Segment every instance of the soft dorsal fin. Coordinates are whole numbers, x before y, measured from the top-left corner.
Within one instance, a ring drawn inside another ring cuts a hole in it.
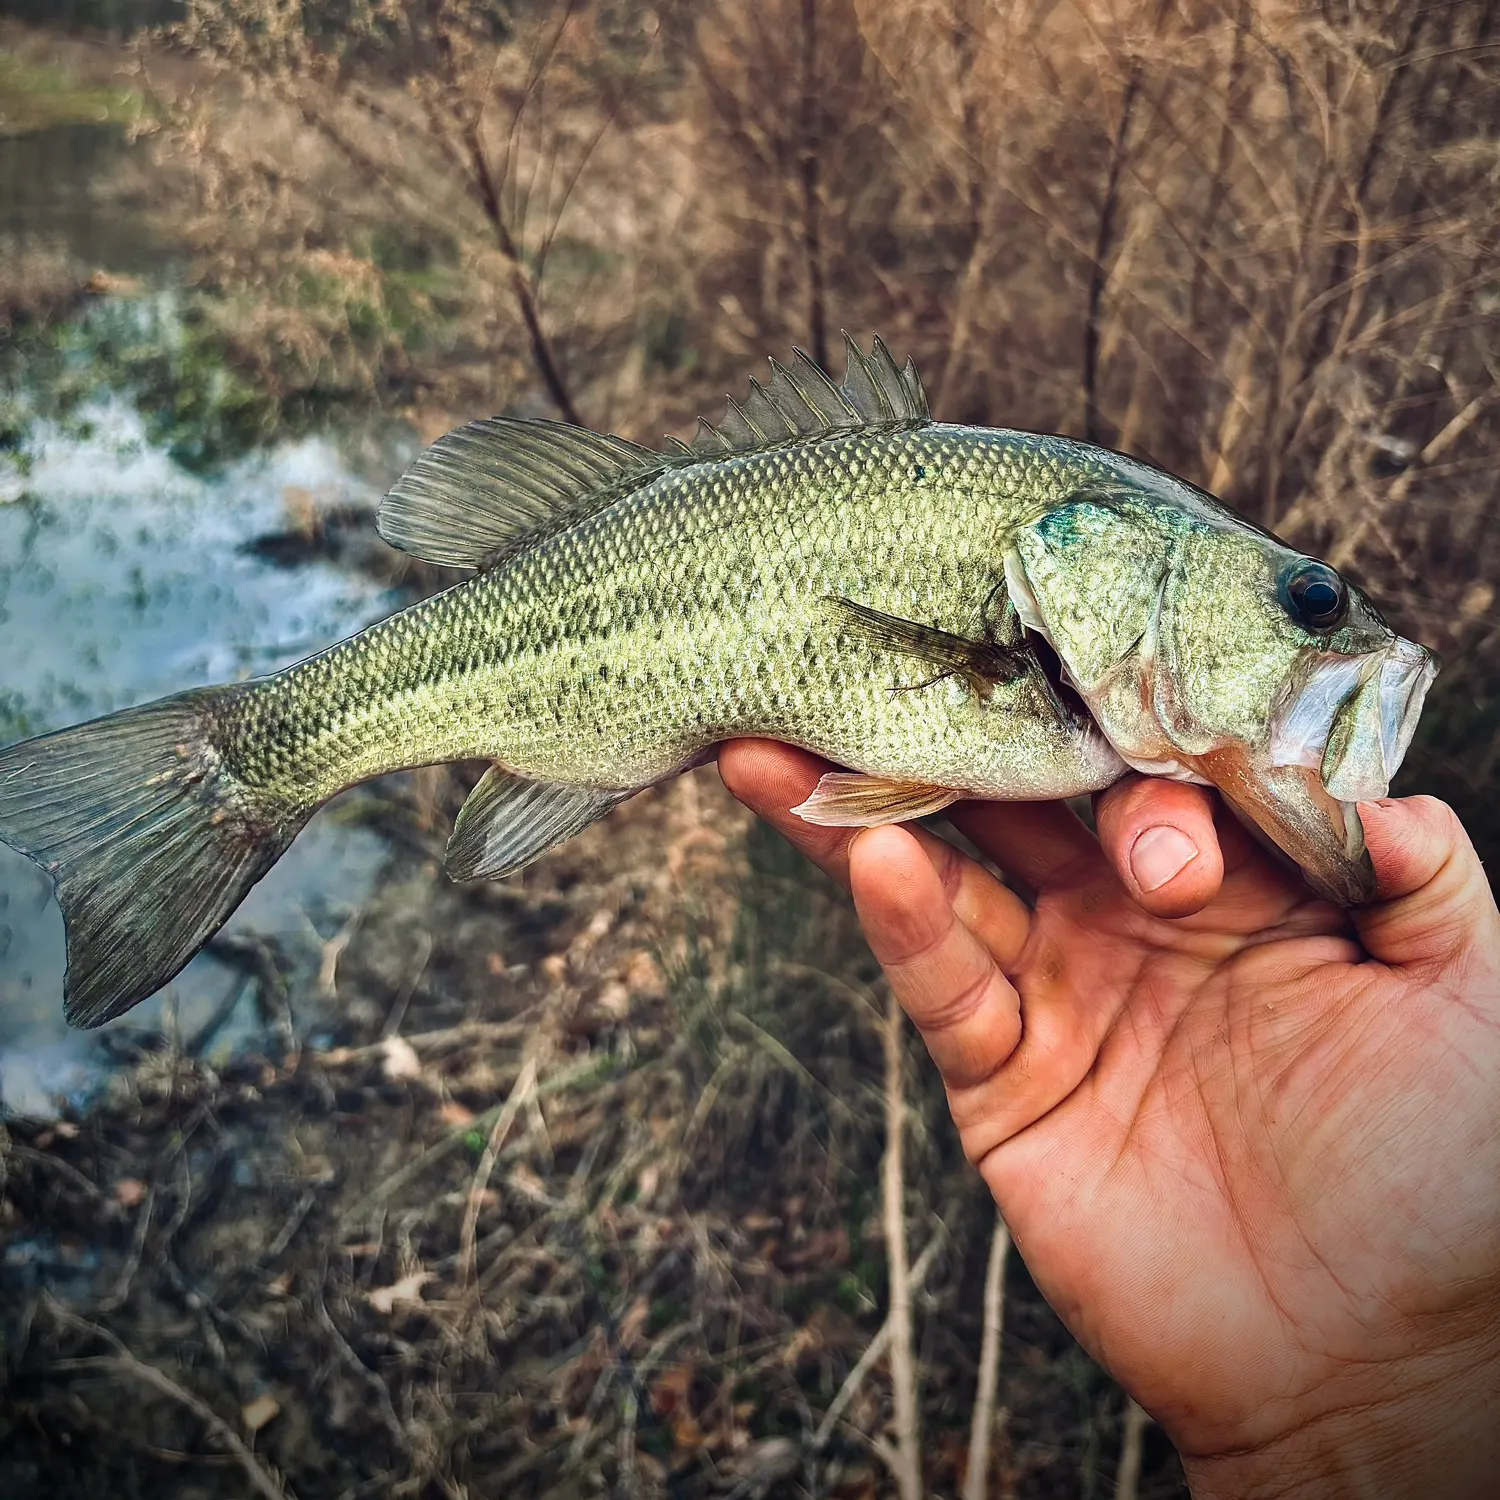
[[[664,455],[621,438],[547,420],[495,417],[469,423],[434,442],[410,467],[382,501],[378,523],[380,533],[390,544],[431,562],[459,567],[483,565],[527,535],[555,530],[602,508],[671,463]]]
[[[797,439],[814,438],[843,430],[872,427],[889,428],[922,425],[931,419],[922,383],[912,360],[899,368],[881,339],[876,336],[869,356],[845,333],[847,364],[844,386],[839,387],[799,348],[789,367],[771,359],[773,377],[766,386],[751,378],[749,395],[742,403],[730,397],[725,416],[716,427],[700,417],[698,433],[690,445],[671,439],[675,452],[705,458],[754,451]]]
[[[751,378],[749,396],[741,403],[730,398],[727,414],[716,427],[702,419],[692,445],[670,438],[664,453],[625,440],[550,420],[495,417],[471,422],[439,439],[418,457],[381,502],[378,527],[387,542],[427,561],[457,567],[486,567],[525,539],[551,534],[598,512],[667,468],[855,429],[891,429],[921,425],[931,420],[923,387],[912,360],[899,368],[878,336],[867,356],[846,333],[847,371],[840,388],[799,349],[788,367],[772,360],[773,377],[765,386]]]

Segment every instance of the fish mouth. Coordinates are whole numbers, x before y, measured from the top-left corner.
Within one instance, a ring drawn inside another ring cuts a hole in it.
[[[1384,798],[1410,746],[1426,696],[1441,666],[1435,653],[1412,641],[1397,637],[1387,649],[1355,657],[1328,654],[1317,660],[1304,683],[1279,716],[1273,728],[1269,748],[1272,767],[1300,767],[1317,770],[1324,790],[1341,804]]]
[[[1343,906],[1357,906],[1373,899],[1377,889],[1375,872],[1365,845],[1362,823],[1355,805],[1330,796],[1317,769],[1301,765],[1270,765],[1242,744],[1228,744],[1197,758],[1197,762],[1239,818],[1272,852],[1293,860],[1310,886],[1321,896]]]
[[[1385,797],[1410,744],[1428,691],[1440,667],[1434,652],[1399,637],[1388,648],[1359,657],[1325,656],[1316,662],[1299,692],[1292,698],[1274,726],[1266,769],[1257,774],[1253,758],[1241,749],[1221,752],[1209,773],[1240,817],[1297,862],[1311,885],[1323,896],[1347,907],[1367,902],[1376,896],[1375,873],[1366,849],[1357,803]]]

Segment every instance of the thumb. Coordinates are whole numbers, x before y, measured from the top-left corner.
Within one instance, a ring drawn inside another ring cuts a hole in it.
[[[1428,963],[1448,964],[1476,951],[1492,961],[1500,956],[1500,917],[1482,865],[1465,830],[1450,807],[1433,797],[1419,797],[1359,803],[1359,811],[1378,882],[1378,900],[1352,914],[1366,950],[1375,958],[1393,965]]]

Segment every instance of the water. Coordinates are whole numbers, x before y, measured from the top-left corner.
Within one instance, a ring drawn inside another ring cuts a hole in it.
[[[72,28],[99,28],[128,33],[141,27],[169,22],[180,18],[184,8],[183,0],[0,0],[0,15],[10,15],[29,22]]]
[[[121,200],[116,179],[134,154],[122,126],[102,123],[63,123],[15,135],[0,133],[0,247],[9,258],[43,252],[88,268],[105,268],[114,273],[134,274],[154,270],[171,256],[143,215]]]
[[[330,506],[371,505],[410,452],[385,435],[374,445],[314,437],[243,450],[268,424],[212,344],[184,313],[180,255],[170,223],[158,222],[136,201],[152,170],[148,154],[116,125],[78,121],[0,134],[0,252],[9,262],[133,285],[131,295],[87,300],[60,325],[21,328],[8,343],[0,336],[0,744],[189,687],[264,673],[348,634],[399,604],[381,581],[316,559],[285,568],[244,545]],[[108,1078],[111,1052],[98,1035],[73,1032],[62,1022],[63,933],[50,882],[33,864],[0,844],[0,1109],[46,1115],[61,1100],[80,1104]],[[325,813],[316,818],[231,920],[227,934],[268,934],[303,972],[371,885],[386,848],[374,832]],[[234,993],[244,992],[209,1057],[255,1041],[260,1024],[241,974],[202,954],[163,993],[116,1022],[112,1030],[157,1029],[170,1019],[189,1037]],[[130,28],[173,11],[172,0],[69,0],[72,20]]]
[[[0,465],[0,567],[0,741],[59,727],[182,688],[258,674],[288,663],[382,615],[400,602],[378,582],[323,561],[279,568],[242,546],[318,506],[375,503],[382,484],[357,472],[327,437],[285,442],[235,462],[210,478],[188,474],[148,437],[148,423],[127,399],[102,395],[73,408],[66,420],[39,418],[30,424],[22,453]],[[68,1030],[61,1019],[62,923],[45,876],[27,860],[0,846],[0,1103],[10,1110],[45,1114],[58,1097],[80,1102],[105,1078],[109,1055],[96,1038]],[[276,934],[304,956],[366,895],[385,848],[375,833],[324,816],[314,820],[232,920],[227,932]],[[209,955],[200,955],[167,990],[117,1025],[159,1027],[165,1003],[175,1005],[179,1029],[189,1035],[214,1011],[239,976]],[[243,1043],[256,1025],[247,1000],[218,1038],[220,1052]]]

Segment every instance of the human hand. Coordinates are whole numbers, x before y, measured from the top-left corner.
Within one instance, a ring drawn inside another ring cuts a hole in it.
[[[807,825],[790,812],[828,766],[786,746],[743,740],[720,750],[725,785],[852,892],[870,945],[942,1072],[954,1121],[1040,1287],[1080,1340],[1167,1429],[1198,1496],[1491,1495],[1500,1466],[1500,917],[1473,848],[1450,810],[1427,797],[1361,806],[1381,899],[1352,914],[1327,905],[1259,849],[1203,788],[1131,777],[1097,799],[1098,839],[1062,804],[966,804],[952,820],[995,864],[1037,891],[1033,908],[967,857],[918,828],[844,830]]]

